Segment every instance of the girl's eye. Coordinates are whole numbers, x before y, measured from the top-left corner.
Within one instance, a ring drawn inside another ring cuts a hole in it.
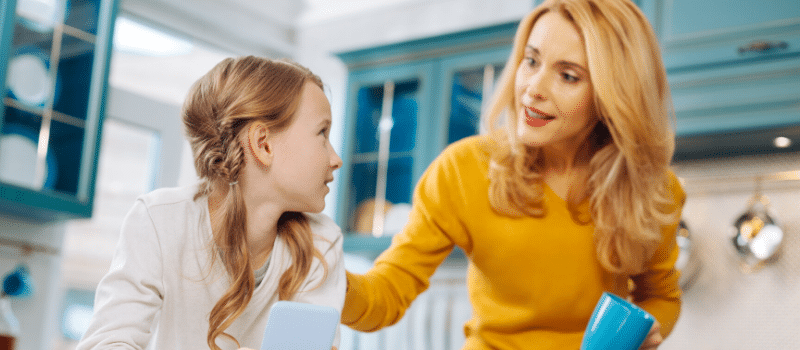
[[[325,136],[327,139],[328,135],[328,128],[323,128],[320,132],[319,134]]]
[[[528,65],[531,66],[535,66],[537,62],[534,58],[530,57],[526,57],[522,60]]]

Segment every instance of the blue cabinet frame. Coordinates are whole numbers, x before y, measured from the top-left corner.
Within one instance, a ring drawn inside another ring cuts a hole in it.
[[[389,177],[395,176],[391,161],[394,157],[407,157],[411,159],[410,171],[401,184],[389,182],[387,196],[401,197],[410,203],[413,190],[417,182],[427,167],[449,143],[448,136],[449,122],[453,107],[451,102],[454,94],[454,80],[459,71],[467,69],[480,69],[488,64],[501,67],[506,63],[518,22],[514,22],[452,34],[337,54],[349,68],[343,153],[343,165],[339,175],[343,180],[339,183],[337,203],[336,220],[345,233],[344,250],[351,252],[380,253],[391,243],[391,236],[374,237],[354,230],[354,215],[365,192],[361,187],[374,187],[376,183],[359,181],[362,164],[373,161],[378,157],[374,143],[375,125],[359,126],[365,117],[360,108],[376,111],[377,97],[373,95],[369,101],[365,101],[365,89],[372,89],[376,94],[387,80],[394,82],[399,86],[404,83],[416,81],[413,93],[416,119],[413,134],[413,149],[394,150],[390,152]],[[396,100],[392,110],[396,113],[404,113],[403,108]],[[363,148],[364,139],[369,139],[373,146]],[[377,124],[376,117],[372,111],[373,124]],[[485,97],[470,91],[479,99]],[[392,134],[392,141],[398,135]]]
[[[19,0],[3,0],[0,4],[0,82],[3,87],[3,109],[0,109],[0,124],[7,133],[10,124],[26,123],[42,136],[49,136],[46,155],[57,160],[58,179],[51,187],[35,188],[7,182],[0,182],[0,212],[15,216],[37,220],[55,220],[90,217],[92,213],[97,163],[107,90],[114,24],[118,4],[118,0],[76,0],[66,1],[67,7],[62,19],[55,23],[56,30],[40,32],[27,29],[16,11]],[[9,62],[28,41],[43,47],[47,45],[47,40],[51,40],[50,58],[56,58],[58,62],[51,64],[55,71],[49,99],[43,106],[25,106],[17,100],[7,88]],[[35,129],[38,122],[41,129]]]

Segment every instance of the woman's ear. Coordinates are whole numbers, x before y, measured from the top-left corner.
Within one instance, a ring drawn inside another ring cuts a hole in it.
[[[260,121],[252,122],[248,129],[248,146],[255,159],[265,167],[270,167],[273,157],[273,150],[270,144],[270,133],[266,124]]]

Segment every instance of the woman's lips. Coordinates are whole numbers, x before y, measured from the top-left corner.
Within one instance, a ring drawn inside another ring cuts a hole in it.
[[[525,120],[527,124],[533,127],[542,127],[546,125],[550,122],[556,118],[552,116],[547,115],[540,111],[530,107],[524,107],[525,113]]]

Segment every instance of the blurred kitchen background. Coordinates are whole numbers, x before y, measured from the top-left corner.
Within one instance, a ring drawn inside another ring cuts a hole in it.
[[[123,218],[137,196],[160,187],[185,185],[197,181],[178,111],[190,84],[224,57],[252,54],[276,58],[290,57],[322,76],[334,115],[332,142],[345,162],[327,199],[326,213],[338,221],[346,235],[347,267],[355,272],[366,269],[404,223],[413,187],[423,170],[448,143],[481,132],[478,117],[509,52],[516,23],[540,1],[531,0],[2,0],[0,8],[0,81],[6,85],[0,135],[0,276],[20,277],[34,288],[17,290],[7,299],[21,327],[17,350],[73,349],[89,320],[96,284],[108,269]],[[683,214],[684,227],[675,234],[680,248],[684,305],[679,323],[661,349],[800,349],[797,327],[800,322],[800,6],[796,0],[755,1],[637,0],[659,35],[673,93],[678,137],[675,169],[689,194]],[[460,349],[463,323],[471,314],[464,284],[466,258],[457,250],[437,272],[432,288],[415,301],[406,317],[397,325],[377,333],[363,334],[343,329],[342,349]]]

